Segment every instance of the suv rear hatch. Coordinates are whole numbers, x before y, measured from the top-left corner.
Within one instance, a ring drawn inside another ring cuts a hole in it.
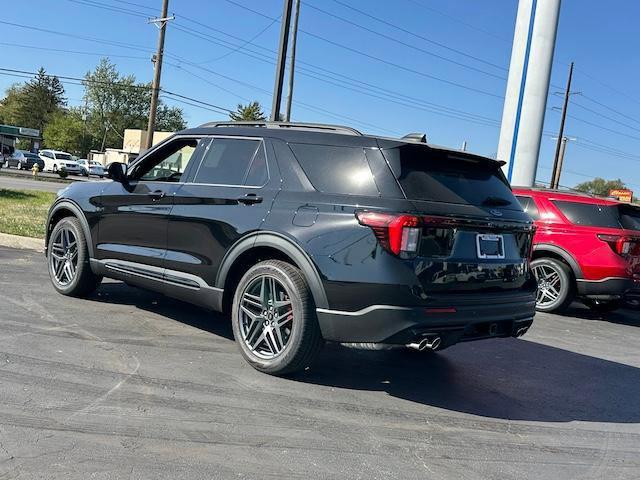
[[[413,206],[411,225],[402,238],[416,237],[414,241],[407,244],[414,251],[400,251],[397,255],[412,261],[419,279],[425,291],[430,293],[483,292],[527,289],[532,291],[535,287],[528,265],[534,229],[531,219],[525,214],[510,188],[501,170],[501,162],[465,153],[433,148],[426,145],[403,143],[382,150],[406,197]]]

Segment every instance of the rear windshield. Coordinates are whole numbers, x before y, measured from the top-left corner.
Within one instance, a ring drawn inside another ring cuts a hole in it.
[[[618,206],[610,206],[564,201],[554,200],[553,202],[570,222],[576,225],[609,228],[621,228],[621,224],[619,220]]]
[[[407,198],[413,200],[435,201],[459,204],[483,205],[489,207],[500,207],[521,210],[521,206],[515,198],[498,165],[456,157],[453,152],[435,150],[419,145],[404,145],[383,151]]]
[[[620,220],[620,222],[625,229],[636,230],[640,231],[640,207],[637,207],[629,205],[619,205],[618,209]]]

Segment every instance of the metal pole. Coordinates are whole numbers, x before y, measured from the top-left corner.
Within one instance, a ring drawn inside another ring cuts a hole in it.
[[[289,74],[288,93],[286,106],[285,121],[290,123],[291,119],[291,112],[293,92],[295,69],[295,64],[297,40],[298,25],[300,9],[300,0],[296,0],[295,7],[295,12],[293,24],[293,29],[291,43],[291,49],[289,69]]]
[[[560,0],[520,0],[504,108],[498,153],[498,159],[506,161],[505,172],[512,184],[522,186],[532,186],[535,180],[542,133],[560,9]]]
[[[157,52],[154,58],[154,76],[152,86],[152,93],[151,100],[145,149],[149,149],[153,144],[153,139],[155,127],[158,101],[161,81],[162,63],[163,59],[166,28],[168,19],[168,8],[169,0],[163,0],[161,18],[150,21],[153,23],[159,23],[159,35]]]
[[[559,132],[554,159],[554,164],[552,172],[551,188],[558,188],[561,167],[560,162],[560,154],[564,144],[566,144],[566,139],[564,136],[564,130],[571,89],[572,76],[574,67],[573,61],[570,65],[569,74],[564,99]]]
[[[286,63],[286,58],[291,17],[292,4],[293,0],[284,0],[284,8],[282,18],[278,58],[276,66],[276,74],[273,95],[273,100],[270,119],[273,121],[278,121],[280,112],[282,92]]]

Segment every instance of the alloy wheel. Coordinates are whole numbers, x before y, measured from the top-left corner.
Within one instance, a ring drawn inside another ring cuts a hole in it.
[[[243,292],[239,306],[240,332],[244,343],[253,354],[261,359],[268,360],[274,359],[284,351],[291,337],[294,318],[293,308],[289,293],[282,283],[274,277],[269,275],[262,275],[252,280]]]
[[[561,294],[562,282],[559,272],[549,265],[537,265],[533,267],[533,272],[536,277],[538,284],[538,289],[536,303],[539,307],[544,307],[549,306],[557,302]]]
[[[76,275],[78,264],[78,244],[77,239],[72,230],[68,228],[61,228],[56,234],[52,242],[52,246],[50,260],[51,270],[57,283],[62,286],[69,285],[74,279]]]

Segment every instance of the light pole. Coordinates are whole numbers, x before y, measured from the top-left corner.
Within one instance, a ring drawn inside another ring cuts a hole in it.
[[[280,36],[279,51],[276,66],[276,72],[271,113],[270,118],[271,121],[278,121],[279,119],[281,104],[287,53],[289,32],[290,28],[292,4],[293,0],[284,0],[284,8],[282,16],[282,22]]]

